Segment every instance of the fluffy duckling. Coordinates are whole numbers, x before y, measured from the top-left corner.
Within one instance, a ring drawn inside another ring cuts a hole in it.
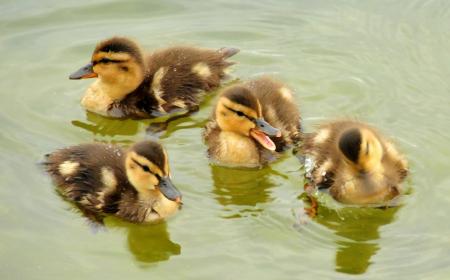
[[[384,137],[372,127],[360,122],[349,120],[341,120],[328,123],[320,126],[316,132],[305,137],[304,151],[306,155],[312,158],[312,165],[308,175],[314,186],[329,188],[330,194],[337,200],[343,203],[363,205],[384,203],[399,195],[401,191],[400,184],[407,175],[407,162],[390,141]]]
[[[211,117],[205,128],[203,135],[204,140],[208,147],[208,154],[213,161],[222,165],[250,167],[258,167],[266,164],[278,157],[279,153],[293,145],[297,145],[301,139],[300,114],[290,89],[280,82],[265,76],[245,83],[231,86],[225,89],[220,95]]]
[[[92,55],[91,62],[77,71],[70,75],[70,79],[98,78],[87,90],[81,102],[82,106],[91,112],[110,117],[150,118],[179,110],[196,111],[205,91],[209,91],[219,86],[221,81],[225,76],[225,69],[235,63],[226,61],[226,59],[236,54],[240,50],[233,48],[222,48],[218,50],[204,49],[182,46],[171,47],[159,50],[147,55],[141,49],[137,43],[127,38],[119,37],[114,37],[98,43]]]
[[[75,203],[86,216],[98,222],[102,223],[102,217],[106,214],[112,214],[116,216],[135,223],[153,222],[161,220],[170,216],[177,212],[181,203],[181,194],[171,182],[167,154],[160,144],[150,141],[142,141],[125,150],[114,145],[97,143],[74,146],[58,150],[46,156],[45,164],[48,172],[55,181],[62,196],[69,201]]]

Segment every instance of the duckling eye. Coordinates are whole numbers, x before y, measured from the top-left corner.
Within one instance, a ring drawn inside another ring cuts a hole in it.
[[[103,58],[96,63],[108,63],[113,62],[111,60],[106,58]]]
[[[240,111],[236,111],[236,113],[237,115],[242,117],[242,116],[246,115],[244,113]]]
[[[148,166],[144,165],[142,165],[142,169],[146,172],[150,172],[150,170]]]

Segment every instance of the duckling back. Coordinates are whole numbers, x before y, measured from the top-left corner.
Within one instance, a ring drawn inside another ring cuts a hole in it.
[[[141,141],[133,145],[125,151],[119,147],[108,144],[85,144],[62,149],[48,155],[44,163],[48,172],[54,180],[63,197],[77,206],[86,216],[94,221],[102,223],[102,219],[105,214],[112,214],[118,217],[134,223],[143,223],[160,221],[174,214],[178,211],[181,201],[181,194],[171,181],[167,154],[159,143],[151,141]]]
[[[138,118],[163,115],[169,113],[180,110],[184,110],[193,111],[197,110],[204,94],[218,87],[226,75],[226,69],[235,63],[226,61],[226,59],[238,53],[239,49],[229,48],[224,48],[217,50],[195,48],[195,47],[176,46],[155,51],[146,58],[147,64],[146,79],[138,89],[126,96],[123,100],[112,105],[112,110],[123,112],[121,115],[127,115]]]
[[[116,204],[122,190],[128,183],[123,167],[123,151],[119,148],[111,145],[95,144],[84,144],[58,150],[48,155],[44,163],[48,172],[58,186],[61,193],[65,198],[74,203],[91,218],[99,219],[99,215],[103,213],[115,213],[118,209]]]
[[[223,48],[219,50],[204,49],[180,46],[157,50],[148,57],[148,69],[152,82],[151,86],[154,94],[157,98],[162,99],[161,108],[164,112],[169,112],[175,109],[193,108],[199,105],[202,94],[218,87],[221,81],[225,76],[225,69],[234,64],[225,60],[237,53],[238,49],[227,48]]]

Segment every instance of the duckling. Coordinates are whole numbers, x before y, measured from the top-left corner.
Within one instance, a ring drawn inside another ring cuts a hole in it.
[[[161,145],[152,141],[142,141],[125,150],[117,146],[97,143],[85,144],[64,148],[47,155],[44,163],[48,172],[58,186],[58,190],[64,198],[73,203],[89,218],[102,224],[102,218],[107,214],[111,214],[128,221],[135,223],[155,222],[166,218],[176,213],[181,204],[181,194],[171,181],[167,154]]]
[[[365,205],[386,203],[401,193],[400,184],[408,174],[407,162],[394,146],[392,142],[387,139],[372,127],[361,122],[350,120],[340,120],[328,123],[319,127],[317,131],[305,137],[304,148],[305,154],[313,160],[309,176],[313,186],[329,188],[330,193],[337,201],[348,204]]]
[[[104,116],[122,118],[126,117],[135,118],[150,118],[181,110],[196,111],[204,93],[218,87],[225,76],[225,69],[234,64],[225,60],[239,52],[237,48],[222,48],[218,50],[205,49],[183,46],[176,46],[158,50],[150,54],[145,54],[137,43],[127,38],[121,37],[114,37],[98,43],[91,57],[91,62],[70,75],[70,79],[98,78],[87,90],[81,101],[82,106],[90,111]]]
[[[263,76],[245,83],[231,86],[223,90],[208,122],[203,133],[203,137],[208,149],[208,154],[213,161],[222,165],[250,167],[260,167],[278,158],[281,152],[290,147],[298,145],[301,140],[300,112],[295,103],[292,91],[282,83],[267,76]]]

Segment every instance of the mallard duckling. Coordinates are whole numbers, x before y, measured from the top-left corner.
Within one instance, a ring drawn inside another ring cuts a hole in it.
[[[385,138],[371,126],[357,121],[347,120],[329,122],[319,127],[317,131],[305,137],[304,151],[307,156],[312,158],[312,164],[309,176],[314,186],[329,188],[330,194],[337,200],[343,203],[363,205],[384,203],[399,195],[401,191],[400,184],[407,175],[407,162],[390,141]]]
[[[158,50],[147,56],[137,43],[127,38],[119,37],[114,37],[98,43],[92,55],[91,62],[77,71],[70,75],[70,79],[98,78],[86,91],[81,103],[87,110],[104,116],[115,117],[149,118],[166,114],[178,110],[196,111],[205,91],[209,91],[219,86],[221,81],[225,76],[225,69],[234,63],[225,60],[240,51],[234,48],[222,48],[218,50],[203,49],[191,47],[179,46]]]
[[[47,156],[45,162],[47,170],[58,186],[59,191],[65,199],[74,203],[90,218],[101,223],[104,214],[112,214],[116,216],[135,223],[153,222],[161,220],[170,216],[177,212],[181,203],[181,194],[171,182],[167,154],[160,144],[150,141],[142,141],[125,150],[117,146],[97,143],[74,146],[55,151]]]
[[[282,151],[293,145],[297,145],[301,139],[300,114],[293,97],[292,91],[280,82],[268,77],[261,77],[254,80],[241,84],[231,86],[223,90],[214,109],[211,117],[205,128],[203,136],[208,148],[208,154],[213,161],[223,165],[254,167],[262,166],[277,158]]]

